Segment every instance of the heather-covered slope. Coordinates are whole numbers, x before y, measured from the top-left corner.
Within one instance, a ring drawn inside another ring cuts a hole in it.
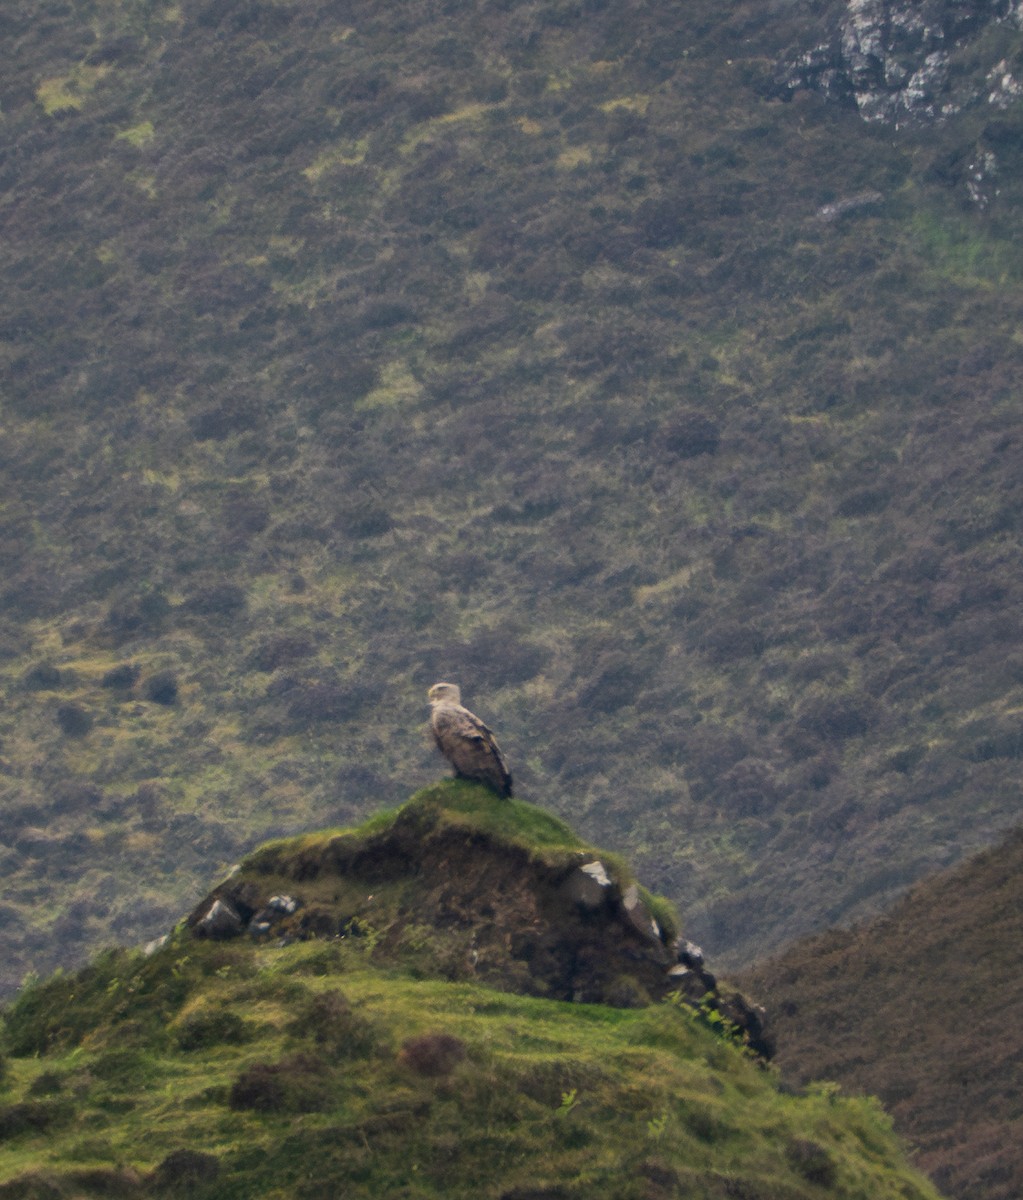
[[[293,890],[271,936],[254,927],[236,936],[182,925],[153,954],[106,952],[77,974],[57,976],[23,991],[4,1015],[0,1086],[0,1197],[10,1200],[186,1195],[196,1200],[314,1199],[329,1196],[422,1200],[580,1200],[602,1194],[624,1200],[815,1200],[938,1200],[934,1187],[906,1164],[885,1115],[873,1101],[841,1098],[830,1088],[788,1089],[741,1045],[713,1008],[669,1001],[638,1007],[567,1002],[520,994],[508,977],[494,991],[482,982],[498,956],[483,934],[496,914],[510,914],[508,928],[524,952],[536,924],[520,903],[531,883],[578,933],[581,961],[628,869],[602,855],[614,880],[603,908],[549,888],[558,871],[594,854],[567,826],[532,806],[499,800],[484,789],[449,783],[416,796],[398,813],[382,814],[361,829],[305,835],[266,846],[241,865],[233,898],[286,881]],[[436,902],[489,870],[493,890],[476,883],[464,908]],[[613,921],[603,934],[610,957],[637,946]],[[341,936],[324,924],[327,909],[350,911],[361,906]],[[413,893],[422,902],[417,928],[397,913]],[[502,854],[521,868],[516,885],[494,868]],[[478,934],[479,959],[466,955],[458,937]],[[412,831],[421,834],[422,856],[408,854]],[[367,898],[363,884],[376,873],[381,889]]]
[[[914,1157],[948,1195],[968,1200],[1014,1200],[1023,1193],[1023,1095],[1021,1091],[1023,1008],[1020,947],[1023,942],[1023,831],[1017,830],[996,848],[978,855],[957,869],[923,881],[879,920],[847,932],[831,932],[807,939],[742,975],[743,980],[771,1009],[780,1066],[793,1079],[833,1079],[846,1089],[878,1094],[915,1151]]]
[[[955,51],[956,97],[971,78],[976,96],[939,124],[878,125],[790,80],[789,64],[841,24],[846,6],[739,2],[495,4],[308,0],[20,1],[3,5],[0,146],[0,805],[2,988],[27,970],[80,960],[97,941],[151,937],[221,870],[266,836],[353,819],[428,782],[436,768],[424,735],[426,687],[447,676],[498,732],[523,796],[543,794],[592,841],[625,845],[653,886],[679,902],[693,937],[734,962],[801,931],[874,909],[909,881],[988,842],[1018,814],[1021,680],[1020,463],[1020,104],[1008,86],[995,106],[982,85],[999,61],[1011,82],[1023,34],[992,9]],[[998,182],[981,209],[967,186],[975,154],[996,154]]]

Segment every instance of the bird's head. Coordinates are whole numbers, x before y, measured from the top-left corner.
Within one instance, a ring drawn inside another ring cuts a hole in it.
[[[444,704],[453,704],[457,705],[461,704],[460,690],[458,686],[448,682],[437,682],[429,689],[428,698],[431,705]]]

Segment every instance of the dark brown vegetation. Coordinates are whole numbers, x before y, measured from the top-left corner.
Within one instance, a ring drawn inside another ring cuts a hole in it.
[[[1020,346],[1022,111],[973,107],[927,130],[875,128],[806,94],[784,105],[768,87],[775,65],[842,7],[733,3],[389,5],[298,0],[66,3],[25,0],[3,6],[0,147],[0,552],[0,863],[5,881],[0,989],[13,990],[26,969],[79,960],[96,942],[159,934],[211,877],[267,835],[351,820],[430,781],[437,768],[425,737],[424,688],[441,676],[462,681],[492,717],[523,795],[541,795],[597,843],[623,845],[651,885],[680,902],[690,934],[735,962],[794,933],[875,909],[914,879],[991,841],[1015,808],[1021,771]],[[997,139],[1000,194],[983,213],[969,208],[962,165]],[[822,206],[876,191],[884,198],[828,223],[816,218]],[[1022,35],[1007,23],[989,35],[1012,63]],[[62,809],[66,788],[94,788],[94,803]]]
[[[1023,831],[1017,830],[995,849],[981,853],[964,865],[920,883],[880,919],[854,930],[829,932],[807,939],[744,974],[742,982],[770,1007],[781,1068],[792,1080],[832,1079],[848,1090],[878,1094],[913,1149],[915,1159],[947,1195],[972,1200],[1013,1200],[1023,1194],[1023,1091],[1020,1084],[1023,1055],[1023,993],[1020,988],[1020,947],[1023,942]]]
[[[399,1055],[399,1060],[418,1074],[431,1077],[440,1077],[450,1074],[465,1057],[467,1049],[461,1040],[449,1034],[441,1033],[430,1033],[407,1039],[403,1042]]]

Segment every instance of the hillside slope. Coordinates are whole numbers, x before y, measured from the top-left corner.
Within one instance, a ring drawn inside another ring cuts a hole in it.
[[[424,733],[426,687],[449,677],[499,733],[523,796],[543,794],[592,841],[625,846],[651,884],[680,904],[695,939],[734,962],[812,928],[874,910],[912,880],[988,843],[1017,818],[1021,763],[1020,522],[1023,104],[1014,91],[1023,34],[998,4],[929,4],[971,14],[966,33],[944,40],[954,101],[944,121],[875,123],[792,64],[844,34],[844,3],[463,3],[302,0],[18,0],[0,13],[0,379],[0,806],[2,988],[9,992],[27,969],[81,961],[98,942],[152,937],[221,871],[266,837],[355,819],[428,783],[436,769]],[[974,196],[977,155],[998,170]]]
[[[508,1200],[579,1200],[599,1194],[627,1200],[814,1200],[938,1200],[932,1185],[906,1165],[881,1108],[871,1101],[842,1098],[832,1089],[785,1090],[709,1007],[684,1002],[615,1006],[526,997],[506,974],[496,990],[484,985],[498,943],[479,939],[476,959],[458,941],[493,927],[495,913],[516,910],[507,930],[530,942],[538,922],[521,905],[530,881],[544,877],[548,911],[579,937],[577,962],[563,972],[560,986],[573,988],[599,928],[606,953],[644,969],[637,930],[607,923],[626,869],[602,853],[615,882],[601,906],[551,885],[559,870],[577,871],[595,852],[541,810],[498,800],[483,788],[452,784],[416,796],[397,813],[383,814],[359,830],[307,835],[262,848],[230,882],[234,904],[285,879],[305,897],[278,897],[272,936],[255,913],[245,934],[201,926],[209,899],[151,955],[109,951],[76,975],[60,975],[26,989],[4,1015],[0,1121],[0,1197],[11,1200],[184,1195],[203,1200],[343,1196]],[[477,883],[467,908],[424,902],[457,890],[475,863],[492,876],[490,892]],[[518,947],[528,992],[537,992],[536,951]],[[362,908],[339,936],[326,910],[350,912],[353,902]],[[492,870],[501,854],[520,865],[517,882]],[[401,914],[404,896],[420,899],[415,927]],[[419,832],[423,855],[394,854]],[[366,897],[365,882],[375,874],[380,890]],[[447,867],[434,855],[444,845]]]
[[[1017,830],[997,847],[920,884],[876,922],[845,932],[832,932],[807,939],[740,976],[771,1008],[780,1065],[792,1079],[834,1079],[849,1089],[880,1095],[903,1136],[915,1147],[914,1157],[948,1195],[971,1200],[1015,1200],[1023,1191],[1023,1095],[1021,1091],[1023,996],[1020,986],[1020,947],[1023,936],[1023,831]]]

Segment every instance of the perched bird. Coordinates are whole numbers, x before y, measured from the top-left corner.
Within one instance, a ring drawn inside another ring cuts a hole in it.
[[[428,696],[431,707],[431,727],[437,746],[453,766],[457,777],[482,782],[494,790],[500,797],[510,797],[512,793],[512,778],[500,749],[490,729],[476,716],[461,705],[460,689],[454,684],[439,681],[429,689]]]

